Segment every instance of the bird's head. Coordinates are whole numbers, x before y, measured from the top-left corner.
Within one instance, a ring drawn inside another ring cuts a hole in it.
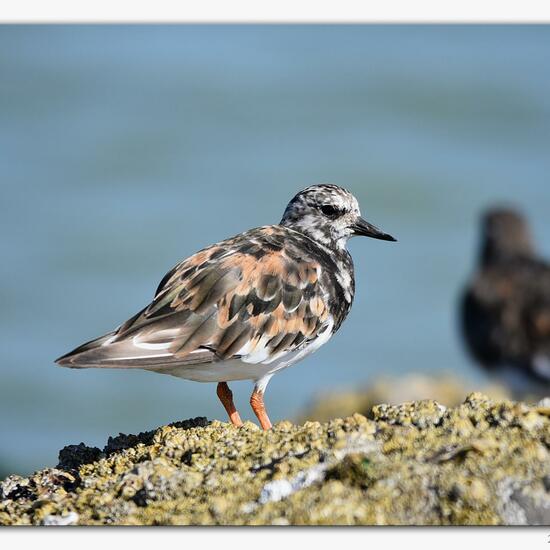
[[[531,236],[527,222],[520,212],[508,207],[500,207],[488,210],[483,214],[481,225],[482,232],[481,255],[481,261],[484,265],[500,261],[507,261],[516,257],[528,257],[534,255],[534,249]]]
[[[357,199],[348,190],[332,184],[320,184],[311,186],[299,192],[289,203],[283,215],[281,225],[291,228],[330,248],[344,249],[349,238],[356,236],[365,236],[388,241],[396,241],[396,239],[365,220],[361,216]]]

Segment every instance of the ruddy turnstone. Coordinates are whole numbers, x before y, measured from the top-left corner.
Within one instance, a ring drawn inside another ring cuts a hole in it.
[[[390,241],[396,240],[361,217],[357,200],[349,191],[335,185],[312,185],[297,194],[289,203],[279,224],[255,228],[205,248],[179,263],[162,279],[150,304],[115,330],[85,344],[56,360],[59,365],[77,368],[138,368],[200,382],[217,382],[217,394],[234,425],[242,425],[227,382],[249,379],[256,383],[249,403],[264,430],[272,426],[265,409],[263,395],[267,385],[274,373],[297,362],[323,345],[339,328],[350,310],[354,296],[354,271],[352,259],[346,247],[349,237],[360,235]]]
[[[550,265],[536,256],[527,222],[519,213],[511,209],[490,209],[482,218],[482,234],[478,268],[467,287],[461,303],[461,320],[464,339],[473,357],[486,369],[503,380],[518,397],[527,394],[541,395],[550,393]]]

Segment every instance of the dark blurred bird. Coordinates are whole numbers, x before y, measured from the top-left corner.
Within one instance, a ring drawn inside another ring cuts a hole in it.
[[[550,394],[550,265],[537,256],[526,220],[516,210],[506,208],[488,210],[482,218],[481,243],[477,270],[466,289],[461,303],[461,320],[463,336],[471,354],[480,364],[507,384],[517,397],[529,394],[541,396]]]
[[[292,365],[320,347],[338,330],[350,310],[354,295],[354,272],[352,259],[346,248],[349,237],[360,235],[390,241],[396,240],[361,218],[357,200],[349,191],[334,185],[315,185],[302,190],[288,204],[280,224],[255,228],[206,248],[176,265],[162,280],[151,303],[114,331],[81,346],[56,361],[59,365],[77,368],[139,368],[201,382],[217,382],[217,393],[233,424],[242,425],[241,419],[234,405],[227,381],[251,379],[255,384],[250,403],[263,429],[272,427],[263,402],[264,389],[275,372]]]

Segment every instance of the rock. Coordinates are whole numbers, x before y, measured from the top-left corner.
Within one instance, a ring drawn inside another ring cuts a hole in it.
[[[116,435],[102,450],[81,445],[68,445],[60,453],[59,466],[42,470],[28,477],[10,476],[0,483],[0,524],[37,525],[189,525],[219,524],[289,525],[352,524],[375,525],[527,525],[550,524],[550,421],[546,404],[532,405],[510,401],[493,401],[481,393],[472,393],[459,404],[448,408],[432,400],[376,405],[368,418],[359,414],[326,422],[310,421],[302,425],[279,421],[271,431],[263,432],[250,422],[238,429],[227,423],[197,418],[134,435]]]
[[[82,442],[78,445],[68,445],[59,451],[59,462],[58,467],[69,470],[77,469],[80,465],[94,462],[100,458],[102,454],[101,450],[96,447],[88,447]]]
[[[56,526],[73,525],[77,523],[79,518],[78,514],[74,512],[69,512],[66,516],[62,516],[50,515],[45,517],[42,523],[43,525]]]
[[[382,377],[362,388],[350,390],[333,391],[325,395],[319,395],[306,411],[300,415],[300,420],[328,420],[332,418],[360,413],[371,419],[373,415],[373,407],[381,403],[392,404],[398,404],[408,401],[429,401],[435,399],[444,406],[454,406],[461,403],[465,394],[473,390],[471,384],[451,374],[429,375],[414,373],[397,377]],[[494,399],[508,399],[509,395],[505,388],[494,383],[483,388],[483,393]]]

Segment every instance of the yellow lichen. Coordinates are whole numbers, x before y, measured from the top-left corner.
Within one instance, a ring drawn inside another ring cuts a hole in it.
[[[550,522],[550,419],[543,409],[509,401],[494,401],[476,392],[451,409],[430,400],[375,406],[371,420],[359,414],[322,423],[313,420],[297,426],[287,421],[277,423],[271,431],[263,432],[249,421],[240,429],[219,421],[209,422],[203,419],[181,422],[135,436],[117,436],[102,450],[79,445],[62,450],[60,467],[42,470],[29,477],[9,476],[0,486],[0,524],[53,524],[64,521],[82,524],[165,525],[339,525],[358,524],[381,525],[482,525]]]

